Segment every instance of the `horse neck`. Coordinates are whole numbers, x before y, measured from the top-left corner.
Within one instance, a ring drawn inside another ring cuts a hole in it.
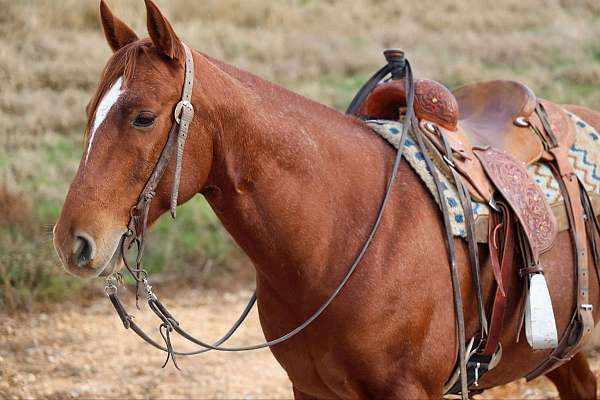
[[[318,283],[325,274],[339,276],[338,269],[343,269],[364,240],[376,214],[391,164],[393,153],[382,141],[374,137],[359,121],[215,60],[210,60],[225,75],[218,80],[222,86],[218,91],[225,100],[214,114],[220,116],[214,136],[213,166],[203,193],[228,231],[252,260],[259,275],[278,284],[282,291],[297,290],[300,284]]]

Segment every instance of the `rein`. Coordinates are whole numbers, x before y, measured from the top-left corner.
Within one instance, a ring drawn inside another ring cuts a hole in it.
[[[324,303],[302,323],[294,329],[278,338],[253,345],[237,347],[222,347],[221,345],[231,337],[243,322],[256,302],[256,290],[253,294],[240,316],[227,333],[218,340],[211,344],[196,338],[187,332],[159,300],[149,283],[149,275],[142,265],[142,258],[148,214],[157,186],[161,180],[176,148],[176,163],[170,203],[171,216],[175,219],[183,153],[188,129],[194,114],[191,98],[194,78],[194,67],[192,54],[188,46],[183,44],[185,52],[185,76],[181,99],[174,108],[174,123],[169,132],[167,140],[153,171],[139,196],[136,204],[131,208],[128,229],[121,242],[121,256],[127,269],[136,282],[136,304],[138,298],[139,286],[143,284],[148,305],[161,321],[158,328],[165,345],[160,344],[145,333],[135,322],[132,315],[128,313],[118,296],[118,287],[123,277],[118,273],[111,274],[106,280],[105,290],[109,298],[126,329],[130,328],[143,340],[154,347],[168,354],[163,367],[171,360],[179,370],[175,356],[186,356],[200,354],[211,350],[233,352],[253,350],[276,345],[289,339],[301,332],[324,312],[344,287],[364,257],[379,227],[389,200],[403,154],[403,146],[399,146],[395,158],[392,171],[376,217],[368,236],[336,287]],[[392,79],[404,79],[407,96],[407,109],[400,140],[402,144],[409,130],[414,124],[413,102],[414,98],[414,82],[411,67],[403,52],[396,50],[389,50],[384,53],[388,63],[375,74],[359,92],[350,105],[347,114],[355,114],[372,89],[390,73]],[[175,351],[170,337],[174,332],[202,348],[198,350],[186,352]],[[127,259],[127,253],[134,247],[137,251],[135,266],[130,265]]]

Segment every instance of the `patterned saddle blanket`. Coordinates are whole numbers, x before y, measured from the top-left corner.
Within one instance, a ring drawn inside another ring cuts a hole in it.
[[[566,113],[576,127],[576,139],[569,152],[569,159],[577,175],[583,183],[590,196],[595,214],[600,216],[600,134],[590,125],[573,113]],[[542,163],[534,163],[527,167],[528,172],[541,188],[557,220],[559,231],[568,230],[568,223],[562,195],[558,184],[549,168]],[[425,184],[439,206],[439,200],[432,176],[425,163],[422,150],[411,136],[406,136],[404,143],[404,156],[408,162]],[[452,227],[453,235],[462,237],[466,236],[464,211],[461,205],[456,187],[442,173],[438,173],[443,185]],[[398,148],[402,129],[402,123],[397,121],[383,120],[368,120],[366,125],[396,148]],[[476,227],[477,242],[487,242],[487,225],[490,207],[486,204],[472,201],[472,206]]]

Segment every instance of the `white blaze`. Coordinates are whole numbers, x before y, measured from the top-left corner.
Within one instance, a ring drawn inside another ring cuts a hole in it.
[[[89,134],[89,139],[85,161],[87,161],[94,139],[96,131],[105,120],[110,110],[117,101],[123,92],[121,89],[122,85],[122,77],[119,77],[114,83],[99,103],[95,113],[94,121]]]

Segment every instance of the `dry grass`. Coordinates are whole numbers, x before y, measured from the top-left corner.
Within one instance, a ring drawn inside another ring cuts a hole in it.
[[[596,0],[436,0],[387,1],[373,0],[329,1],[289,0],[276,2],[257,0],[209,0],[203,1],[157,0],[181,37],[196,48],[340,109],[345,106],[358,86],[382,63],[381,48],[400,47],[407,51],[417,75],[441,80],[451,87],[479,79],[505,78],[522,80],[543,96],[557,101],[585,104],[600,109],[600,3]],[[110,54],[99,27],[98,0],[0,0],[0,182],[0,264],[4,271],[46,271],[51,278],[58,269],[52,253],[47,226],[54,222],[81,153],[81,138],[85,122],[84,107],[92,93],[101,69]],[[231,244],[202,202],[195,202],[183,215],[188,232],[176,231],[160,224],[154,237],[165,244],[153,254],[157,265],[167,252],[178,252],[183,266],[203,263],[207,250],[219,245],[207,258],[223,262],[230,252]],[[142,0],[110,0],[111,7],[141,35],[145,36],[145,12]],[[208,236],[200,238],[200,250],[196,238],[205,226],[211,227]],[[7,284],[5,273],[0,288],[16,284],[14,276]]]

